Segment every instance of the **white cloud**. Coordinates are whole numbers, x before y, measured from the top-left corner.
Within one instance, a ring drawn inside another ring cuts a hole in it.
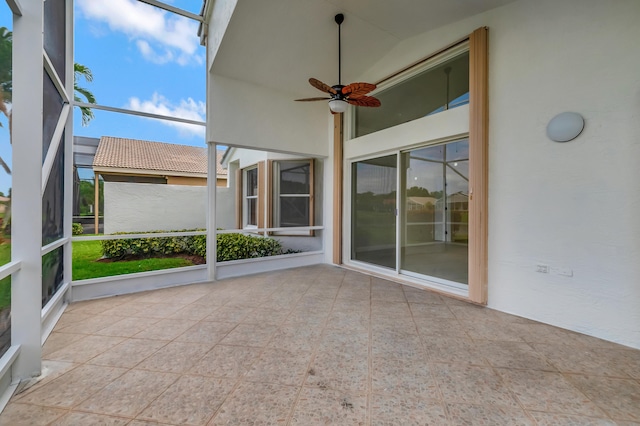
[[[156,92],[152,96],[150,100],[142,100],[136,97],[130,98],[126,107],[133,110],[149,113],[186,119],[205,122],[206,107],[205,103],[191,98],[186,99],[181,99],[177,105],[173,104],[165,97]],[[176,128],[184,136],[199,136],[204,137],[205,131],[204,126],[194,125],[166,120],[161,120],[162,124]]]
[[[135,43],[144,58],[152,62],[161,64],[174,61],[181,65],[185,65],[191,62],[200,64],[204,61],[202,55],[198,54],[199,40],[197,34],[198,24],[188,19],[135,0],[110,0],[106,1],[86,0],[78,0],[76,3],[82,15],[87,19],[106,23],[111,30],[121,32],[128,36]]]

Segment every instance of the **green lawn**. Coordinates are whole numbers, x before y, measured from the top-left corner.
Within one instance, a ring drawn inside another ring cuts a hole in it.
[[[0,310],[6,306],[10,306],[11,296],[11,276],[8,276],[0,281]],[[0,244],[0,266],[5,264],[11,261],[11,244]]]
[[[107,262],[96,262],[102,257],[102,253],[100,241],[76,241],[72,243],[73,249],[72,274],[73,280],[80,280],[85,279],[119,275],[180,267],[194,265],[191,261],[180,258],[153,258],[127,261]]]
[[[72,272],[73,280],[77,280],[102,277],[173,268],[194,265],[191,261],[180,258],[153,258],[137,260],[112,262],[97,262],[102,256],[100,241],[76,241],[72,243],[73,249]],[[11,298],[11,275],[0,281],[0,309],[10,305]],[[11,244],[0,244],[0,266],[8,263],[11,259]]]

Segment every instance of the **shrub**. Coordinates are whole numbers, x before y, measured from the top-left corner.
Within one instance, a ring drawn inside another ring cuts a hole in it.
[[[103,256],[115,260],[120,260],[128,256],[134,256],[151,257],[160,255],[185,254],[206,257],[206,235],[199,235],[195,236],[157,237],[105,240],[101,241]],[[290,250],[283,250],[280,242],[274,238],[231,233],[217,235],[217,261],[224,261],[271,256],[297,252]],[[115,235],[125,235],[130,233],[116,233]],[[188,232],[184,231],[170,231],[172,232]],[[167,231],[153,231],[157,233]]]
[[[217,236],[217,261],[226,261],[251,258],[255,258],[283,254],[283,250],[280,242],[274,238],[246,235],[238,233],[231,233],[229,234],[221,234]]]
[[[81,223],[72,223],[72,235],[79,235],[83,234],[84,231],[83,227]]]

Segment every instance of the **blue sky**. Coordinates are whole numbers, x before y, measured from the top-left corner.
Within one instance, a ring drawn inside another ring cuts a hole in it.
[[[91,84],[81,80],[79,84],[94,93],[98,104],[204,121],[205,117],[205,48],[199,45],[196,22],[134,0],[75,0],[75,61],[92,69],[94,79]],[[198,146],[205,146],[203,127],[94,110],[95,118],[87,127],[81,127],[80,112],[74,110],[74,135],[87,137],[116,136]],[[202,3],[198,0],[165,0],[165,2],[198,14]],[[0,132],[0,155],[10,164],[10,150],[5,121]],[[9,10],[4,1],[0,6],[0,26],[12,27]],[[6,193],[11,184],[5,172],[0,169],[0,190]]]

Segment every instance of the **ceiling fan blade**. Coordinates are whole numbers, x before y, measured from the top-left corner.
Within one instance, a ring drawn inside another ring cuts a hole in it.
[[[300,101],[304,102],[313,101],[319,101],[323,100],[325,101],[331,99],[330,97],[311,97],[313,98],[309,98],[295,99],[295,101]]]
[[[375,84],[360,82],[355,82],[357,83],[352,83],[342,88],[342,94],[351,98],[359,98],[376,89],[377,86]]]
[[[314,78],[310,78],[309,81],[310,84],[317,89],[326,93],[337,94],[336,90],[334,89],[330,86]]]
[[[381,106],[381,102],[377,98],[370,96],[360,96],[362,97],[354,98],[350,98],[346,100],[349,104],[358,106],[373,107],[379,107]]]

